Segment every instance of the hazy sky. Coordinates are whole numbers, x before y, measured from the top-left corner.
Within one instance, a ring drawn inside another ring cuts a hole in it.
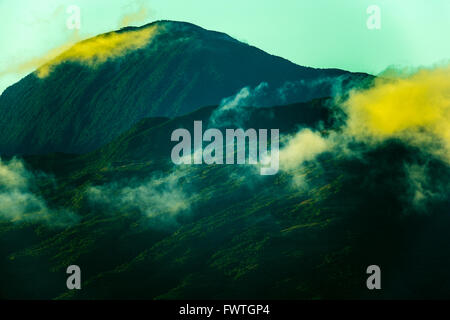
[[[221,31],[273,54],[281,56],[301,65],[317,67],[332,67],[355,71],[362,71],[375,74],[392,65],[407,66],[425,66],[450,60],[450,0],[161,0],[0,0],[0,92],[36,68],[36,63],[50,51],[75,38],[74,31],[67,28],[66,21],[69,16],[66,12],[68,5],[78,5],[81,9],[81,28],[76,39],[88,37],[120,28],[123,21],[130,21],[130,25],[140,25],[156,20],[165,19],[191,22],[207,29]],[[381,11],[381,30],[369,30],[365,24],[369,16],[366,11],[370,5],[378,5]]]

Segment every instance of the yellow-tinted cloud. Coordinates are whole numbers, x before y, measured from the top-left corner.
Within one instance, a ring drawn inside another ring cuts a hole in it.
[[[351,92],[348,99],[342,103],[338,101],[338,105],[345,111],[348,117],[346,122],[341,130],[331,130],[325,135],[318,131],[303,129],[290,138],[280,152],[280,169],[288,171],[293,170],[293,177],[302,183],[302,176],[294,169],[301,168],[307,161],[315,161],[317,156],[326,152],[330,152],[339,157],[359,157],[364,149],[352,149],[350,142],[356,141],[364,143],[369,149],[390,139],[396,139],[408,145],[416,147],[425,153],[435,157],[450,165],[450,65],[431,69],[425,69],[410,73],[400,72],[396,78],[391,77],[396,73],[390,71],[391,79],[381,78],[377,79],[371,88],[363,90],[355,90]],[[429,198],[432,194],[425,190],[424,178],[419,181],[420,175],[414,174],[414,185],[423,188],[414,193],[417,201],[423,196]],[[408,174],[414,171],[408,170]]]
[[[369,142],[378,142],[392,138],[397,139],[431,153],[450,163],[450,66],[445,66],[432,69],[423,69],[409,76],[404,76],[393,79],[377,79],[373,87],[367,90],[353,91],[343,107],[349,116],[345,133],[355,138]]]
[[[37,76],[41,78],[45,78],[51,73],[55,66],[67,61],[76,62],[91,67],[96,67],[110,59],[116,58],[127,54],[135,50],[140,49],[147,45],[152,37],[157,31],[157,26],[152,26],[142,29],[124,32],[113,32],[95,37],[78,43],[74,45],[69,49],[60,54],[41,67],[36,72]]]

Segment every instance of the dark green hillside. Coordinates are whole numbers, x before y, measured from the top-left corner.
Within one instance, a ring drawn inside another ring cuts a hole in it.
[[[0,291],[5,298],[53,298],[72,299],[111,298],[184,299],[207,298],[286,298],[290,299],[351,298],[412,298],[449,297],[447,272],[450,267],[448,197],[441,197],[429,204],[425,214],[404,200],[408,195],[404,181],[404,164],[426,164],[431,178],[437,182],[450,181],[450,172],[447,166],[395,141],[389,141],[374,149],[367,149],[362,145],[355,145],[361,152],[361,158],[343,158],[325,154],[301,167],[270,176],[259,176],[248,166],[182,166],[175,168],[170,164],[170,135],[173,129],[192,126],[193,119],[207,121],[215,107],[206,107],[181,117],[146,119],[104,147],[83,156],[57,154],[25,158],[30,168],[54,174],[58,188],[52,188],[42,180],[39,190],[52,207],[66,207],[83,217],[77,225],[57,230],[40,223],[16,224],[0,223],[1,274]],[[251,113],[244,126],[256,128],[270,123],[272,128],[278,126],[283,136],[305,126],[326,130],[337,125],[330,120],[330,100],[320,99],[312,102],[269,108],[243,108]],[[80,265],[83,275],[83,290],[70,292],[65,289],[65,268],[70,264]],[[372,292],[365,288],[366,266],[379,264],[383,270],[382,291]],[[89,198],[91,187],[102,188],[106,196],[97,202]],[[134,188],[146,197],[132,197],[133,201],[122,201],[123,195],[133,195]],[[173,204],[187,198],[189,206],[173,211]],[[306,189],[294,183],[295,176],[308,184]]]
[[[289,95],[283,103],[298,102],[331,95],[334,80],[339,77],[346,80],[363,78],[367,76],[334,69],[316,69],[299,66],[279,57],[273,56],[221,33],[206,30],[188,23],[165,21],[160,21],[138,28],[120,29],[119,34],[143,30],[157,26],[158,32],[147,46],[106,62],[93,68],[74,62],[61,63],[47,78],[39,79],[34,72],[9,88],[0,97],[0,154],[42,154],[50,152],[83,153],[102,146],[130,128],[140,120],[147,117],[166,116],[172,117],[189,113],[200,106],[217,105],[224,98],[235,94],[242,88],[247,86],[254,87],[265,81],[274,90],[289,81],[304,81],[300,89]]]

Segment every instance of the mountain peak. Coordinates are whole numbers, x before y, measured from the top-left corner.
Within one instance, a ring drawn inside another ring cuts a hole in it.
[[[4,154],[57,152],[80,153],[94,150],[115,138],[141,120],[148,117],[173,117],[186,114],[208,105],[219,105],[224,98],[232,96],[245,87],[255,87],[264,82],[274,90],[289,82],[310,83],[311,89],[305,87],[285,102],[292,103],[330,95],[330,90],[318,84],[317,80],[351,74],[341,70],[317,69],[299,66],[285,59],[271,55],[257,48],[242,43],[223,33],[207,30],[190,23],[164,20],[150,23],[140,27],[129,27],[108,33],[80,42],[47,65],[13,85],[0,96],[0,111],[4,116],[0,125],[0,152]]]
[[[210,30],[205,29],[199,26],[188,22],[168,20],[158,20],[138,27],[132,26],[124,27],[116,32],[124,32],[142,30],[149,28],[156,27],[158,28],[160,34],[166,34],[170,33],[176,35],[180,37],[185,36],[194,36],[203,37],[206,39],[213,39],[226,40],[234,42],[239,43],[239,41],[231,37],[225,33],[216,31]]]

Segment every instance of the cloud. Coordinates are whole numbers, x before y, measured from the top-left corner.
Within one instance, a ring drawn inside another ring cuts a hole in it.
[[[293,169],[301,165],[305,162],[314,160],[318,155],[330,150],[332,144],[330,140],[324,137],[318,132],[313,131],[308,128],[300,130],[296,135],[289,139],[284,148],[280,152],[280,165],[281,169],[288,170]]]
[[[450,164],[450,65],[429,69],[422,69],[412,74],[390,79],[377,79],[373,87],[366,90],[355,90],[351,92],[347,101],[342,105],[348,116],[345,130],[345,134],[367,143],[375,144],[390,139],[397,139],[409,145],[414,146]]]
[[[181,169],[174,169],[169,175],[156,175],[145,181],[126,180],[103,185],[90,187],[87,191],[88,200],[91,204],[96,205],[103,206],[110,209],[120,210],[122,212],[129,210],[136,211],[146,217],[168,225],[176,224],[177,215],[189,213],[195,197],[181,186],[179,181],[184,178],[188,171]]]
[[[121,32],[113,32],[97,36],[86,40],[82,40],[78,32],[75,30],[64,44],[50,50],[41,56],[35,57],[19,64],[13,64],[0,72],[0,77],[7,74],[28,72],[30,70],[37,69],[35,74],[40,78],[45,78],[60,64],[66,62],[75,62],[93,68],[97,67],[102,64],[111,59],[123,56],[135,50],[141,49],[147,45],[152,37],[156,34],[157,26],[150,26],[143,29]]]
[[[83,41],[76,29],[66,43],[50,50],[41,56],[35,57],[19,64],[13,64],[0,72],[0,77],[8,74],[28,72],[30,70],[36,69],[35,74],[40,78],[46,78],[60,64],[66,62],[75,62],[88,67],[95,68],[111,59],[117,58],[144,47],[149,43],[151,39],[157,32],[158,27],[154,26],[150,26],[143,29],[119,32],[113,32],[97,36]]]
[[[9,161],[4,161],[0,159],[0,221],[5,221],[15,223],[25,222],[36,223],[44,223],[52,227],[61,227],[73,225],[79,221],[79,216],[66,210],[55,210],[48,207],[46,201],[32,190],[35,186],[35,176],[26,169],[22,161],[15,158]]]
[[[269,93],[269,86],[266,82],[262,82],[253,89],[250,87],[243,87],[236,95],[225,98],[223,98],[218,108],[214,110],[209,120],[209,126],[214,127],[221,126],[219,127],[230,126],[243,126],[244,122],[247,120],[251,113],[248,107],[256,107],[260,106],[262,101],[267,101]]]
[[[120,28],[129,26],[136,23],[140,23],[145,22],[146,18],[147,20],[151,14],[151,10],[145,2],[141,1],[135,1],[134,5],[138,7],[137,10],[130,13],[127,13],[122,16],[120,20],[119,26]]]
[[[35,74],[42,78],[48,76],[57,65],[67,60],[74,61],[93,67],[97,66],[103,62],[110,58],[130,52],[134,47],[138,49],[149,31],[149,30],[140,34],[132,33],[132,39],[127,43],[123,39],[113,42],[118,39],[110,36],[102,40],[110,40],[111,44],[117,44],[116,48],[108,58],[104,52],[109,50],[103,45],[109,45],[104,41],[101,45],[105,50],[96,57],[91,54],[89,58],[89,51],[87,47],[75,46],[79,42],[95,35],[96,34],[84,28],[81,37],[80,30],[76,29],[70,30],[66,28],[59,28],[63,25],[65,25],[67,17],[66,11],[67,5],[55,4],[45,8],[41,8],[29,11],[27,20],[18,26],[19,30],[18,33],[30,34],[31,31],[34,35],[29,42],[34,42],[33,50],[26,50],[25,55],[21,57],[14,53],[8,61],[0,67],[0,93],[8,86],[16,82],[29,73],[37,70]],[[121,10],[122,16],[120,19],[121,27],[135,23],[144,22],[148,17],[151,12],[144,1],[134,1]],[[65,54],[69,49],[76,48],[86,52],[73,52]],[[55,42],[60,44],[50,49],[46,44]],[[14,46],[7,46],[6,53],[12,50]],[[56,28],[60,31],[56,33],[50,32]],[[127,7],[131,7],[135,11],[127,13],[131,10]],[[20,29],[23,26],[27,27],[25,30]],[[40,38],[47,41],[39,41]]]
[[[102,64],[111,59],[123,56],[135,50],[141,49],[147,45],[152,37],[157,33],[158,27],[154,25],[142,29],[120,32],[112,32],[105,34],[79,42],[38,69],[36,73],[38,77],[43,78],[47,77],[53,70],[58,65],[64,62],[75,62],[93,68],[97,67]]]

